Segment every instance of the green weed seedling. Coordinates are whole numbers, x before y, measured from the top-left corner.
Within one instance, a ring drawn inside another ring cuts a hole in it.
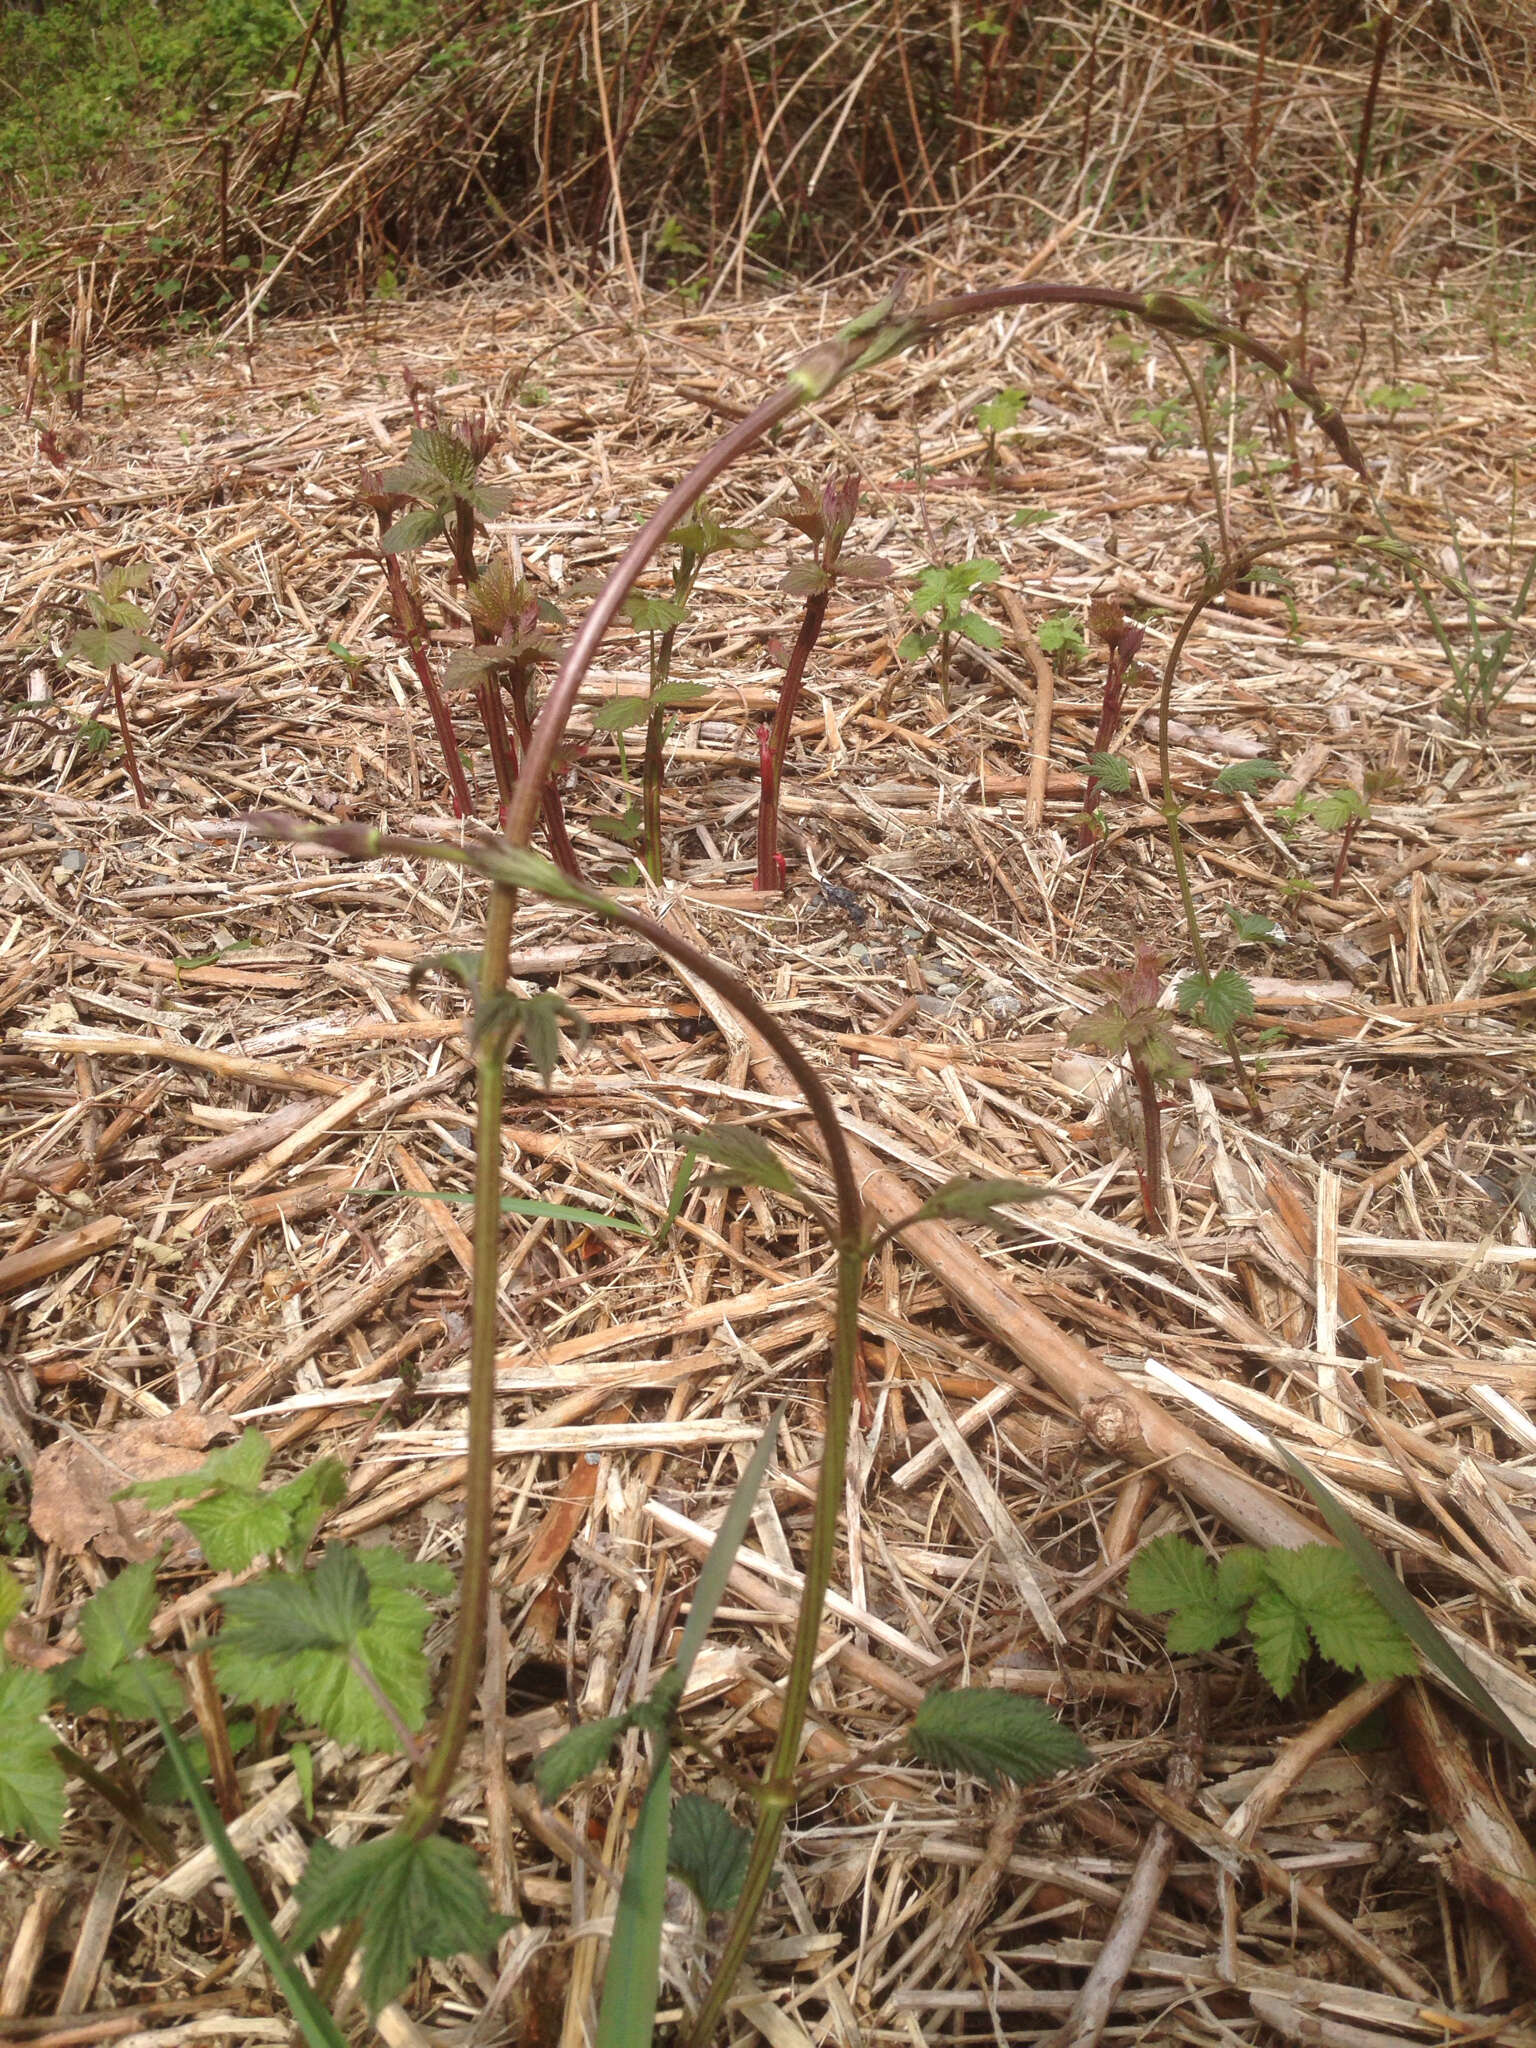
[[[832,594],[839,585],[878,586],[891,577],[891,563],[875,555],[843,555],[843,546],[859,505],[860,477],[828,475],[818,493],[797,482],[798,508],[784,517],[812,542],[812,561],[791,566],[779,587],[806,600],[801,622],[786,665],[772,727],[759,726],[760,788],[755,886],[759,891],[785,887],[787,867],[778,848],[779,795],[794,719],[810,655],[820,635]]]
[[[623,605],[623,617],[649,640],[649,681],[646,696],[624,695],[608,700],[593,717],[594,729],[617,734],[626,785],[629,772],[623,734],[637,725],[646,727],[639,814],[631,804],[622,819],[605,821],[599,829],[624,843],[641,840],[643,864],[652,881],[660,882],[663,871],[661,820],[668,713],[709,697],[707,686],[672,679],[671,666],[677,630],[687,620],[689,600],[701,569],[711,555],[733,548],[756,548],[762,537],[752,530],[719,525],[700,504],[690,519],[667,535],[679,551],[668,595],[633,592]]]
[[[1199,1654],[1246,1633],[1262,1675],[1279,1698],[1288,1696],[1312,1651],[1369,1681],[1412,1675],[1418,1664],[1410,1638],[1380,1603],[1345,1550],[1323,1543],[1293,1549],[1241,1546],[1224,1554],[1216,1566],[1196,1544],[1171,1533],[1149,1543],[1132,1561],[1126,1588],[1130,1604],[1145,1615],[1167,1615],[1167,1647],[1177,1655]]]
[[[931,619],[933,624],[912,629],[902,640],[897,651],[902,660],[917,661],[938,647],[941,696],[946,709],[950,706],[950,679],[953,645],[957,636],[991,651],[1002,644],[1002,634],[995,625],[970,608],[969,600],[977,589],[997,583],[1002,571],[992,559],[981,558],[950,566],[931,566],[921,571],[908,602],[908,612],[920,620]]]
[[[76,633],[69,646],[70,659],[87,664],[107,677],[113,696],[126,765],[140,810],[147,811],[149,807],[137,760],[121,677],[121,665],[148,656],[164,658],[165,649],[150,637],[150,616],[129,594],[150,588],[151,575],[147,565],[139,563],[106,569],[97,590],[83,594],[92,624]]]
[[[1474,586],[1454,523],[1451,536],[1459,572],[1455,590],[1465,603],[1467,646],[1458,646],[1413,557],[1407,567],[1420,602],[1449,665],[1453,681],[1445,707],[1459,719],[1466,734],[1488,730],[1493,716],[1530,663],[1509,663],[1516,630],[1522,623],[1536,583],[1536,549],[1531,552],[1507,615],[1495,620]]]
[[[1085,657],[1088,651],[1081,626],[1070,613],[1060,613],[1043,620],[1037,630],[1036,638],[1042,650],[1052,657],[1055,666],[1064,669]]]
[[[1013,431],[1027,406],[1030,394],[1027,389],[1009,386],[975,408],[974,421],[987,438],[987,476],[989,487],[996,482],[998,435]]]

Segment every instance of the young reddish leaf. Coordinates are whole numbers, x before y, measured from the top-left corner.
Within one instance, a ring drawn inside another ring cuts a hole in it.
[[[819,594],[831,588],[832,576],[817,563],[798,562],[792,565],[779,582],[778,588],[787,594],[807,596]]]
[[[839,582],[864,585],[876,585],[888,581],[894,574],[894,565],[885,557],[869,554],[839,556],[836,569]]]

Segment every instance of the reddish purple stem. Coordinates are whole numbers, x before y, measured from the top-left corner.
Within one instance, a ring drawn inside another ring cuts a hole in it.
[[[758,834],[758,863],[755,887],[759,890],[784,888],[788,869],[777,847],[778,798],[796,710],[810,654],[823,628],[830,590],[813,593],[809,598],[780,689],[774,723],[763,755]]]

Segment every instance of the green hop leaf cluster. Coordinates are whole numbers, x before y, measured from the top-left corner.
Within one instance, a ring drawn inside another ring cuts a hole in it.
[[[225,1619],[213,1652],[214,1666],[225,1691],[239,1703],[260,1707],[290,1705],[337,1741],[366,1749],[396,1751],[401,1747],[400,1726],[413,1733],[424,1725],[429,1698],[428,1670],[423,1645],[430,1614],[417,1589],[441,1595],[452,1589],[451,1575],[441,1566],[414,1563],[389,1547],[363,1549],[331,1543],[316,1568],[297,1574],[278,1571],[220,1596]]]
[[[326,1510],[345,1497],[346,1472],[334,1458],[319,1459],[292,1480],[264,1492],[260,1485],[272,1449],[263,1433],[250,1428],[232,1445],[214,1452],[200,1466],[187,1474],[140,1482],[122,1490],[118,1498],[139,1498],[155,1511],[183,1502],[177,1516],[197,1539],[211,1568],[220,1572],[242,1572],[263,1555],[304,1554]]]
[[[1371,1681],[1410,1674],[1417,1668],[1411,1641],[1375,1598],[1345,1550],[1321,1543],[1294,1549],[1240,1547],[1225,1554],[1216,1566],[1196,1545],[1174,1534],[1155,1539],[1132,1562],[1126,1589],[1131,1606],[1148,1615],[1168,1615],[1167,1646],[1178,1655],[1206,1652],[1246,1631],[1252,1641],[1261,1673],[1279,1697],[1287,1696],[1313,1647],[1330,1661]]]

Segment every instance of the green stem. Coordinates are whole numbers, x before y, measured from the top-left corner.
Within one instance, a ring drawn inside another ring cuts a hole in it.
[[[1169,845],[1191,947],[1199,973],[1209,978],[1209,961],[1196,907],[1174,787],[1169,729],[1174,678],[1187,641],[1204,611],[1263,556],[1292,546],[1317,543],[1348,544],[1348,537],[1325,531],[1288,536],[1244,550],[1241,557],[1228,556],[1219,573],[1208,578],[1178,627],[1165,661],[1158,700],[1158,749],[1164,816],[1168,827]],[[1227,1032],[1222,1040],[1250,1110],[1256,1119],[1263,1114],[1233,1031]]]
[[[179,1853],[166,1834],[147,1811],[135,1791],[114,1777],[99,1771],[83,1756],[61,1740],[56,1746],[56,1752],[67,1771],[99,1795],[129,1826],[162,1868],[169,1869],[177,1863]]]
[[[647,718],[642,769],[643,863],[652,882],[659,883],[663,877],[663,858],[661,834],[661,817],[664,771],[664,744],[666,715],[664,709],[654,709]]]
[[[447,1685],[447,1702],[438,1736],[401,1827],[417,1840],[432,1832],[441,1818],[473,1715],[482,1663],[489,1587],[493,1505],[495,1396],[501,1169],[501,1118],[506,1044],[493,1011],[506,986],[509,941],[516,902],[515,890],[494,881],[484,936],[477,996],[477,1106],[473,1241],[473,1286],[464,1555],[460,1579],[458,1619]]]
[[[862,1241],[838,1240],[836,1318],[827,1394],[826,1429],[811,1537],[788,1676],[782,1700],[778,1738],[759,1797],[759,1816],[741,1893],[709,1990],[687,2036],[690,2048],[704,2048],[722,2016],[732,1986],[749,1947],[755,1923],[772,1878],[781,1832],[795,1793],[795,1781],[818,1648],[823,1606],[832,1571],[845,1475],[853,1398],[859,1303],[865,1254]]]
[[[1222,573],[1224,580],[1230,573],[1235,559],[1226,498],[1221,483],[1215,452],[1210,412],[1202,381],[1196,377],[1174,338],[1165,335],[1165,340],[1187,383],[1199,418],[1201,439],[1216,507],[1222,550]]]

